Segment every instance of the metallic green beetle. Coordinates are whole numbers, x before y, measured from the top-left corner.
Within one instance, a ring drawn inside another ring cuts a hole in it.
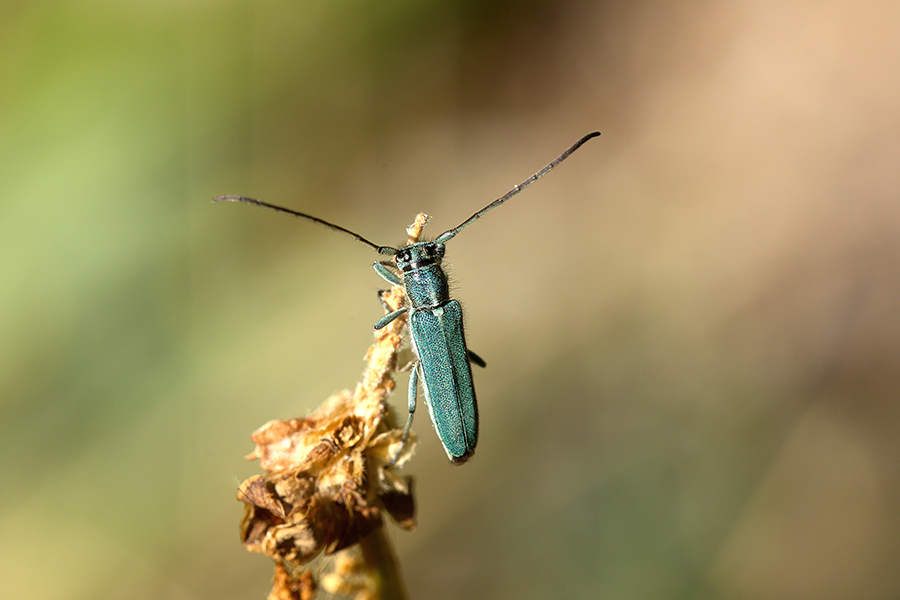
[[[441,267],[446,242],[487,212],[503,203],[555,167],[586,142],[601,134],[594,132],[583,137],[545,167],[473,215],[456,227],[441,234],[433,241],[416,242],[401,248],[378,245],[347,229],[310,215],[242,196],[219,196],[213,201],[231,201],[252,204],[308,220],[349,235],[374,249],[380,254],[393,256],[395,260],[374,262],[376,273],[392,284],[405,286],[409,306],[387,314],[375,324],[378,330],[405,313],[409,313],[409,326],[416,362],[411,372],[408,401],[409,414],[403,435],[404,443],[410,431],[417,402],[417,387],[420,379],[434,427],[449,458],[455,464],[463,464],[473,455],[478,440],[478,413],[470,362],[485,367],[484,361],[468,349],[465,341],[462,311],[458,301],[450,297],[446,275]]]

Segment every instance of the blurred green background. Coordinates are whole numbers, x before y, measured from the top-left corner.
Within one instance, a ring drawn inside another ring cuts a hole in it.
[[[310,212],[385,244],[397,244],[417,211],[433,214],[432,235],[451,227],[535,171],[588,131],[603,132],[552,174],[454,239],[447,254],[468,318],[468,342],[490,365],[475,374],[482,412],[480,450],[464,468],[450,467],[423,412],[417,422],[419,453],[407,470],[418,478],[419,530],[392,533],[412,598],[606,598],[886,599],[900,596],[900,317],[900,8],[894,3],[664,2],[330,2],[5,2],[0,9],[0,443],[0,598],[263,599],[272,573],[268,559],[246,553],[238,542],[236,487],[258,467],[244,460],[253,430],[270,419],[300,417],[333,392],[355,385],[380,307],[371,250],[327,230],[246,206],[209,204],[215,194],[246,194]]]

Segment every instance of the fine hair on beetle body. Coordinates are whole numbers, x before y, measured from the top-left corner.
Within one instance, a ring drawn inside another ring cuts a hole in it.
[[[408,399],[408,418],[403,433],[401,447],[391,461],[396,461],[409,435],[417,403],[418,386],[421,381],[425,400],[434,427],[450,461],[455,464],[464,464],[473,454],[478,441],[479,423],[476,397],[472,378],[471,363],[484,368],[485,361],[466,346],[463,307],[451,294],[449,279],[442,263],[446,249],[445,244],[468,226],[518,193],[558,165],[589,140],[601,134],[594,132],[583,137],[543,168],[453,228],[428,241],[416,241],[399,247],[378,245],[352,231],[314,216],[242,196],[219,196],[212,201],[240,202],[255,205],[317,223],[350,236],[391,259],[376,261],[372,267],[389,284],[405,287],[406,306],[388,313],[376,322],[375,329],[379,329],[406,314],[410,341],[416,360],[410,371]]]

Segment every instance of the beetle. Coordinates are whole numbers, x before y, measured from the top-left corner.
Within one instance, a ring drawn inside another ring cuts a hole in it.
[[[558,165],[590,139],[599,136],[600,132],[593,132],[583,137],[539,171],[453,228],[444,232],[432,241],[417,241],[401,248],[378,245],[345,228],[310,215],[243,196],[227,195],[214,198],[213,202],[227,201],[251,204],[314,222],[346,234],[376,250],[379,254],[393,256],[393,261],[376,261],[373,267],[380,276],[391,284],[404,286],[409,305],[385,315],[374,325],[375,329],[382,328],[402,315],[408,314],[412,346],[416,359],[411,371],[408,400],[408,417],[402,437],[404,444],[411,428],[416,407],[418,382],[421,382],[433,424],[450,461],[455,464],[464,464],[473,454],[478,440],[478,410],[470,363],[483,367],[486,363],[466,346],[461,305],[450,297],[448,281],[441,265],[445,252],[445,244],[466,227],[519,192]]]

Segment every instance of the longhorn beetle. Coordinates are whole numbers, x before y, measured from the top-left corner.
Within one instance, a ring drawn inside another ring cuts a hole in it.
[[[378,245],[347,229],[310,215],[250,198],[230,195],[215,197],[212,202],[229,201],[251,204],[314,222],[346,234],[376,250],[379,254],[393,256],[393,261],[376,261],[373,266],[376,272],[392,285],[404,285],[409,306],[389,313],[379,320],[373,328],[379,329],[408,312],[412,345],[417,361],[411,371],[408,401],[409,414],[402,438],[405,444],[411,427],[416,406],[418,380],[422,381],[425,398],[435,429],[450,460],[455,464],[462,464],[473,455],[478,435],[478,413],[470,366],[470,362],[484,368],[485,362],[466,347],[461,306],[457,300],[450,298],[447,278],[441,267],[446,243],[466,227],[513,196],[558,165],[586,142],[601,133],[593,132],[583,137],[549,164],[499,198],[481,209],[459,225],[441,234],[435,240],[415,242],[402,248]]]

